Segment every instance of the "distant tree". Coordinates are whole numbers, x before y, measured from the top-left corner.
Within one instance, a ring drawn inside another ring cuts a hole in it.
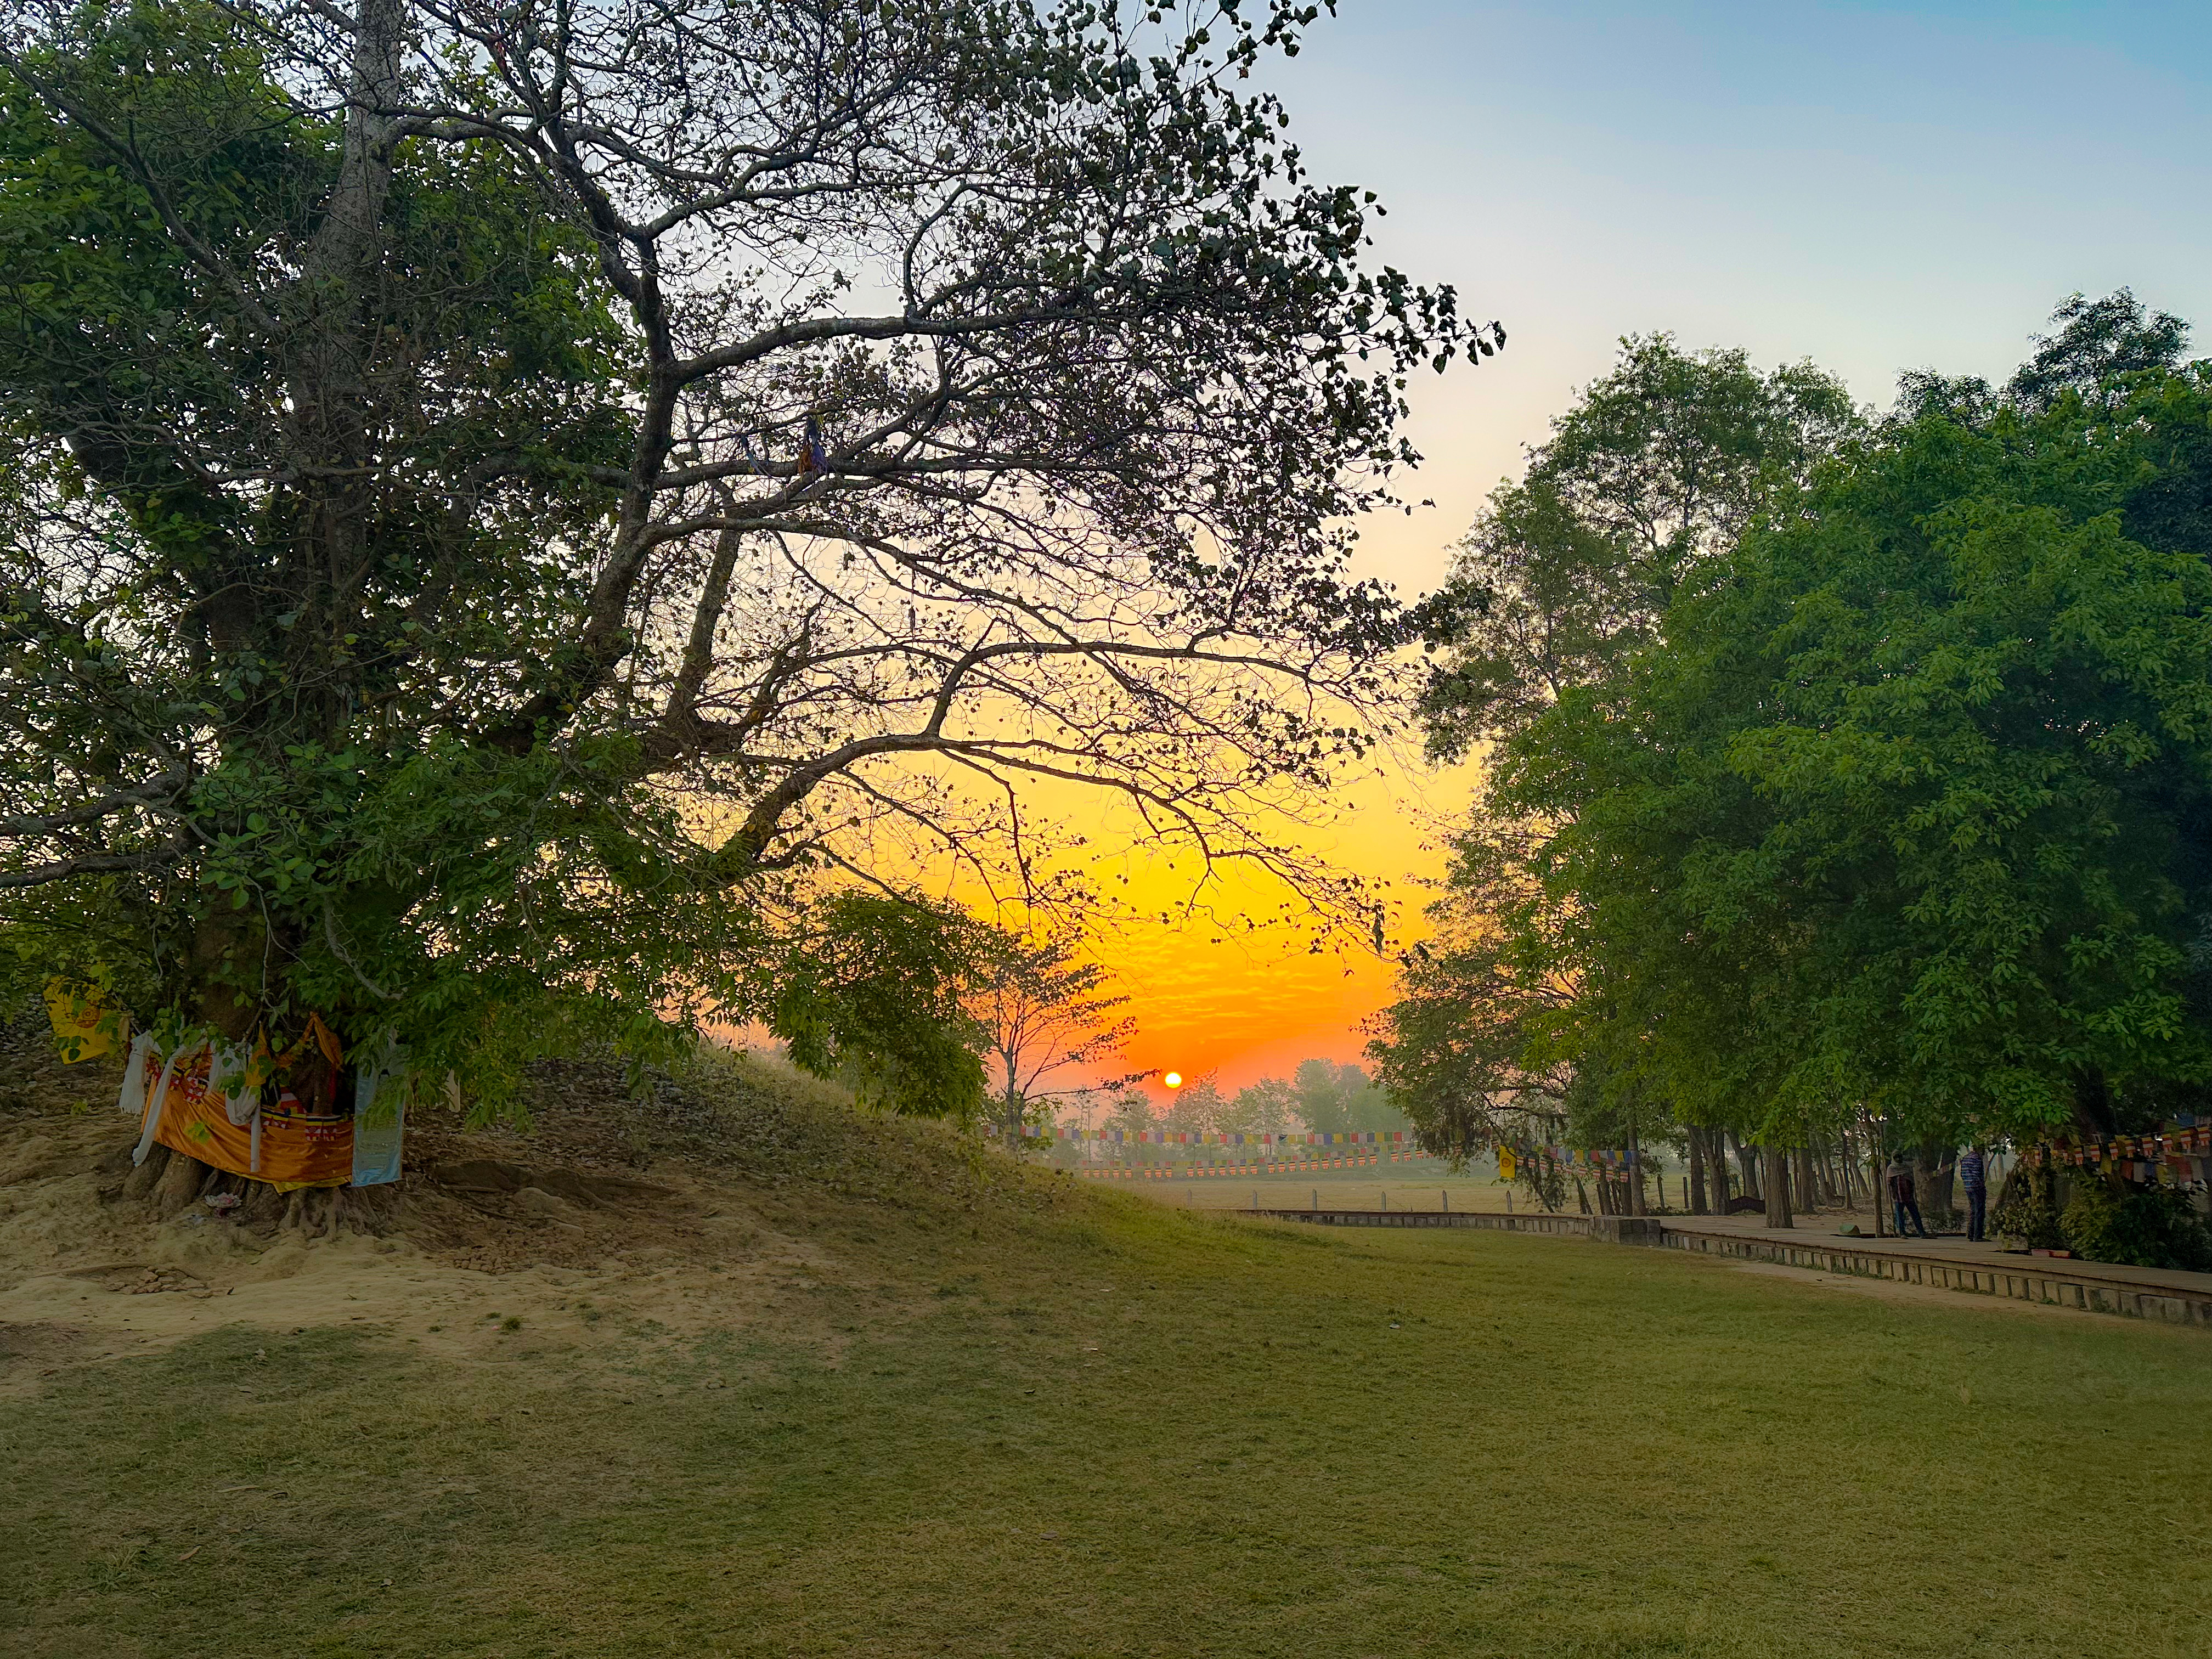
[[[1151,1100],[1142,1091],[1125,1088],[1115,1097],[1104,1127],[1118,1130],[1129,1136],[1160,1127],[1159,1117]]]
[[[1228,1103],[1220,1091],[1217,1074],[1211,1073],[1189,1080],[1176,1091],[1162,1120],[1163,1128],[1177,1133],[1204,1133],[1219,1132]]]
[[[998,1127],[1012,1146],[1019,1147],[1025,1125],[1048,1120],[1061,1102],[1103,1088],[1117,1090],[1149,1074],[1139,1071],[1101,1076],[1135,1028],[1134,1019],[1123,1013],[1128,997],[1109,989],[1110,977],[1101,963],[1079,960],[1064,941],[1000,935],[981,962],[976,986],[966,1005],[983,1033]]]
[[[1400,1129],[1408,1127],[1406,1116],[1370,1079],[1362,1066],[1313,1058],[1300,1063],[1291,1080],[1297,1115],[1314,1132],[1335,1133]]]
[[[1238,1091],[1224,1107],[1219,1124],[1225,1132],[1249,1134],[1275,1134],[1287,1133],[1297,1120],[1296,1091],[1286,1079],[1266,1077]]]

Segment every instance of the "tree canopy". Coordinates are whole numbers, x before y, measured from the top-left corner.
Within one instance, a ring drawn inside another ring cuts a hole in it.
[[[1668,605],[1741,534],[1775,492],[1794,486],[1861,421],[1843,386],[1807,363],[1759,373],[1742,350],[1683,351],[1668,334],[1624,338],[1614,369],[1586,388],[1544,444],[1531,450],[1522,478],[1500,485],[1462,544],[1449,581],[1423,607],[1438,656],[1424,698],[1431,754],[1456,759],[1475,742],[1513,731],[1572,687],[1601,678],[1652,640]]]

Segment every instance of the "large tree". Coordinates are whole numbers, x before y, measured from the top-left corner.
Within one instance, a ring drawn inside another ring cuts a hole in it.
[[[1425,698],[1431,752],[1449,758],[1500,740],[1508,757],[1524,731],[1555,732],[1576,708],[1615,709],[1632,691],[1638,658],[1662,641],[1670,610],[1723,577],[1741,538],[1776,502],[1788,501],[1864,422],[1841,383],[1808,363],[1759,369],[1741,349],[1686,350],[1668,334],[1625,338],[1613,368],[1582,391],[1518,479],[1500,484],[1462,544],[1451,580],[1425,609],[1436,652]],[[1410,1115],[1431,1151],[1464,1159],[1505,1141],[1558,1139],[1575,1102],[1592,1133],[1617,1137],[1622,1107],[1631,1127],[1651,1113],[1632,1093],[1634,1073],[1562,1037],[1563,1025],[1613,1006],[1580,912],[1559,899],[1540,864],[1560,812],[1548,799],[1524,808],[1497,786],[1510,772],[1494,771],[1474,823],[1458,840],[1444,891],[1431,912],[1437,933],[1402,963],[1401,999],[1379,1018],[1370,1052],[1382,1084]],[[1724,1109],[1717,1097],[1698,1104],[1708,1115]]]
[[[1655,641],[1603,681],[1568,691],[1500,745],[1487,802],[1501,823],[1528,827],[1510,853],[1509,899],[1489,920],[1503,933],[1524,1066],[1568,1060],[1694,1123],[1735,1123],[1782,1146],[1870,1106],[1904,1139],[1948,1148],[1964,1137],[2135,1131],[2212,1098],[2212,1007],[2205,943],[2212,917],[2212,544],[2193,506],[2212,490],[2212,368],[2179,363],[2179,332],[2123,297],[2061,310],[2059,329],[2008,388],[1912,376],[1898,413],[1814,473],[1666,609]],[[1479,988],[1455,1022],[1418,975],[1395,1021],[1410,1067],[1448,1035],[1485,1032],[1496,1018]]]
[[[26,954],[90,977],[168,1031],[290,1038],[315,1011],[356,1050],[390,1036],[495,1094],[519,1058],[581,1028],[642,1043],[705,1006],[790,1024],[834,1064],[871,1042],[869,1020],[812,1002],[930,957],[886,915],[807,915],[827,880],[887,880],[929,842],[1017,884],[1036,867],[1026,787],[1092,784],[1210,858],[1272,859],[1267,809],[1323,781],[1379,697],[1401,631],[1388,595],[1343,576],[1348,525],[1413,458],[1396,433],[1406,374],[1497,341],[1465,326],[1450,295],[1362,264],[1370,197],[1308,180],[1276,102],[1244,78],[1315,15],[1282,1],[1135,21],[1083,0],[714,0],[641,9],[422,0],[141,0],[18,7],[0,27],[0,613],[9,927]]]

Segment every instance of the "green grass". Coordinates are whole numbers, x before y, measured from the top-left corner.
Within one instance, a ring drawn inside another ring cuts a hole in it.
[[[725,1171],[748,1257],[696,1262],[656,1293],[746,1299],[692,1337],[653,1322],[635,1277],[566,1285],[484,1276],[478,1304],[340,1329],[224,1327],[155,1355],[59,1365],[23,1391],[38,1332],[0,1333],[16,1382],[0,1405],[0,1650],[12,1659],[162,1659],[237,1651],[357,1656],[597,1655],[1437,1655],[1546,1659],[1569,1655],[2179,1656],[2212,1653],[2212,1340],[2196,1331],[1992,1308],[1969,1297],[1900,1304],[1648,1250],[1491,1233],[1301,1229],[1187,1209],[1164,1181],[1137,1192],[1025,1176],[932,1127],[856,1117],[832,1095],[755,1064],[710,1059],[677,1101],[622,1125],[623,1092],[564,1079],[539,1119],[549,1158],[577,1136]],[[1383,1181],[1411,1199],[1433,1176],[1343,1171],[1343,1204]]]
[[[221,1329],[157,1357],[69,1369],[0,1416],[9,1501],[0,1518],[0,1650],[22,1656],[833,1655],[2066,1656],[2211,1652],[2212,1342],[2191,1332],[1952,1303],[1904,1305],[1629,1248],[1457,1232],[1322,1232],[1182,1212],[1122,1194],[1075,1194],[1054,1212],[896,1212],[821,1194],[799,1203],[838,1269],[774,1292],[767,1324],[673,1347],[642,1331],[586,1352],[516,1333],[512,1359],[461,1366],[409,1352],[409,1331]]]

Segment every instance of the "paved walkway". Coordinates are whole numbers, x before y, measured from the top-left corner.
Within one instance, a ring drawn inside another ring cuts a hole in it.
[[[1842,1235],[1840,1228],[1860,1219],[1849,1215],[1805,1214],[1793,1229],[1769,1228],[1761,1216],[1624,1218],[1430,1212],[1270,1209],[1247,1212],[1324,1225],[1447,1226],[1606,1239],[1910,1283],[2212,1328],[2212,1274],[2139,1267],[2013,1253],[1954,1236],[1903,1238]]]
[[[1726,1218],[1668,1215],[1660,1219],[1668,1231],[1779,1241],[1842,1239],[1851,1247],[1879,1253],[2014,1268],[2028,1261],[2118,1280],[2165,1284],[2178,1289],[2212,1290],[2212,1274],[2112,1265],[2067,1259],[2027,1257],[2004,1250],[1993,1243],[1972,1243],[1961,1234],[1937,1234],[1928,1239],[1872,1235],[1866,1218],[1847,1214],[1801,1214],[1794,1229],[1767,1228],[1763,1217],[1749,1215]],[[1866,1231],[1856,1237],[1844,1237],[1840,1229],[1854,1223]]]

